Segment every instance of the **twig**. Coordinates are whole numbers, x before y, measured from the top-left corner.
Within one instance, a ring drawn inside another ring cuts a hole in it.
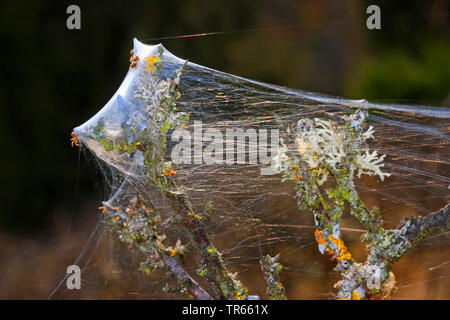
[[[170,272],[173,277],[177,280],[181,287],[187,289],[192,296],[197,300],[212,300],[212,297],[192,278],[190,276],[184,269],[178,257],[177,256],[171,257],[165,253],[162,258],[167,268]]]
[[[261,259],[260,262],[261,269],[267,286],[266,292],[272,300],[286,300],[285,290],[279,279],[279,274],[283,268],[279,262],[279,254],[274,257],[267,255]]]
[[[183,192],[180,191],[175,194],[169,193],[166,196],[170,199],[175,211],[182,218],[183,226],[190,233],[192,238],[197,245],[200,251],[201,261],[202,266],[199,270],[199,274],[206,277],[207,281],[213,284],[218,299],[247,299],[248,291],[235,276],[229,272],[225,266],[221,253],[215,248],[210,240],[205,228],[204,224],[208,217],[204,215],[202,216],[195,213],[189,200]]]

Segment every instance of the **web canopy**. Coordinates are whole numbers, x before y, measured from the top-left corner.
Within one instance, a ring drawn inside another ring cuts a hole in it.
[[[308,290],[311,298],[328,298],[334,291],[340,299],[364,298],[377,293],[392,280],[392,264],[417,244],[446,249],[435,254],[433,265],[440,273],[431,277],[447,280],[449,255],[445,234],[448,230],[448,210],[441,211],[449,201],[449,108],[381,104],[325,96],[267,84],[224,73],[180,59],[169,52],[161,45],[145,45],[135,39],[130,61],[130,69],[119,89],[102,109],[84,124],[74,129],[74,142],[86,147],[98,159],[110,189],[110,195],[104,202],[102,220],[118,239],[136,250],[141,258],[140,270],[167,292],[186,293],[195,298],[246,299],[255,295],[263,298],[308,297],[295,292]],[[331,284],[319,290],[302,288],[302,283],[324,278]],[[409,219],[400,223],[403,217],[427,216],[440,210],[438,222]],[[397,286],[412,284],[406,275],[397,274]],[[427,270],[433,266],[415,261],[415,271]],[[377,289],[367,284],[369,279],[379,281]],[[421,227],[427,223],[433,226],[431,232]],[[155,275],[155,270],[166,270]]]

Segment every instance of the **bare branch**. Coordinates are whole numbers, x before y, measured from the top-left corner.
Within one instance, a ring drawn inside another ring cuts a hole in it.
[[[184,269],[178,257],[177,256],[171,257],[165,253],[162,257],[168,270],[169,270],[172,276],[178,281],[182,288],[184,288],[197,300],[212,300],[212,297],[192,278],[190,276]]]
[[[397,227],[404,236],[405,236],[409,243],[409,247],[415,247],[428,238],[441,233],[446,232],[450,230],[450,222],[449,217],[450,207],[450,203],[433,213],[429,214],[425,217],[421,216],[415,216],[402,220],[401,224]]]

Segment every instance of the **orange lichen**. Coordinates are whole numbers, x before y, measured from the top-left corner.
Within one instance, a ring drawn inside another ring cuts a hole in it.
[[[114,217],[113,220],[117,222],[118,220],[119,222],[120,217],[118,216]]]
[[[329,240],[337,246],[339,250],[339,254],[337,258],[335,258],[339,261],[346,260],[351,260],[352,258],[351,254],[348,251],[348,250],[343,241],[340,237],[337,239],[335,239],[331,234],[328,238],[328,240]]]
[[[325,250],[330,256],[334,255],[334,253],[331,249],[327,247]]]
[[[174,257],[176,254],[177,253],[176,250],[172,249],[169,249],[169,253],[170,257]]]
[[[314,233],[317,243],[322,244],[326,244],[326,241],[322,239],[321,232],[319,229],[316,229]]]
[[[168,168],[166,169],[162,169],[161,171],[164,176],[166,176],[170,177],[176,174],[176,171],[172,169],[174,168]]]
[[[348,251],[348,250],[343,241],[340,237],[336,240],[331,234],[328,238],[328,240],[337,246],[338,250],[339,250],[336,258],[338,261],[347,260],[351,260],[352,258],[351,254]],[[314,233],[317,243],[324,245],[327,245],[326,241],[322,238],[322,231],[318,229],[316,229]],[[331,256],[335,254],[329,247],[325,247],[325,251]]]

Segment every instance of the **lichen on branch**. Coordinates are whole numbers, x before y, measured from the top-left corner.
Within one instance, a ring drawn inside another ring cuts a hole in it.
[[[152,54],[141,61],[134,57],[131,70],[137,68],[139,63],[145,63],[146,68],[139,73],[134,90],[134,98],[145,105],[145,127],[139,129],[126,123],[121,125],[124,136],[112,140],[107,134],[104,120],[100,119],[92,131],[91,138],[98,142],[107,152],[118,151],[128,154],[142,164],[143,170],[142,174],[147,188],[152,188],[166,199],[166,203],[171,209],[172,215],[162,223],[162,218],[152,204],[139,196],[138,189],[130,185],[130,192],[128,204],[124,206],[124,194],[117,204],[113,199],[102,206],[105,219],[118,234],[120,240],[144,253],[145,259],[141,266],[141,271],[149,274],[156,269],[165,269],[176,281],[176,287],[166,285],[166,291],[186,294],[196,299],[235,299],[240,300],[248,298],[248,289],[227,268],[221,254],[210,241],[206,228],[206,223],[214,208],[213,204],[209,203],[202,213],[197,212],[193,207],[182,185],[176,178],[176,172],[171,162],[166,160],[167,142],[166,134],[184,125],[189,119],[189,115],[178,110],[177,101],[180,97],[179,84],[187,62],[176,72],[173,79],[160,79],[162,49],[156,55]],[[188,251],[179,239],[174,246],[166,244],[166,238],[163,232],[170,225],[177,225],[187,233],[200,253],[200,264],[198,275],[205,278],[210,285],[210,292],[201,286],[184,268],[184,257]],[[138,183],[130,177],[126,177],[130,184]]]
[[[286,300],[285,290],[280,280],[279,275],[282,269],[282,265],[279,262],[279,254],[272,258],[269,254],[260,259],[260,264],[263,275],[267,286],[266,291],[267,295],[273,300]]]
[[[273,170],[282,175],[283,181],[293,181],[299,208],[313,213],[316,229],[314,234],[320,252],[329,256],[336,261],[335,271],[341,275],[341,279],[335,286],[338,290],[336,297],[340,299],[359,299],[366,298],[383,290],[392,291],[394,275],[390,271],[394,262],[429,236],[449,230],[448,205],[437,212],[424,217],[412,217],[405,220],[397,230],[384,230],[383,220],[377,208],[368,209],[360,197],[355,187],[354,180],[364,174],[379,177],[382,182],[391,175],[382,170],[385,156],[369,149],[368,140],[374,139],[374,126],[365,127],[368,114],[366,109],[359,109],[353,115],[340,117],[336,120],[316,119],[302,119],[294,126],[286,129],[286,140],[296,146],[290,151],[285,143],[273,159]],[[351,212],[367,230],[362,239],[365,243],[369,252],[367,260],[363,263],[356,262],[342,239],[340,222],[347,203]]]

